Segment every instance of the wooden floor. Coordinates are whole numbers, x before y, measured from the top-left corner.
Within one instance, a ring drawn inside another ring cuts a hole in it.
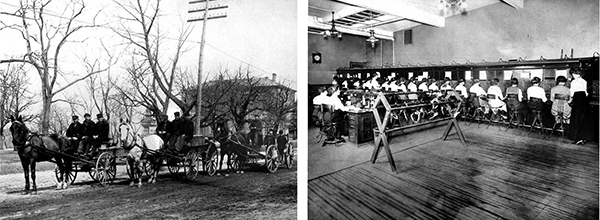
[[[391,146],[400,173],[392,172],[383,152],[376,163],[364,162],[336,172],[309,180],[309,219],[503,219],[598,219],[599,193],[598,148],[597,143],[587,144],[583,146],[568,144],[565,140],[554,137],[547,140],[540,135],[512,130],[505,132],[493,127],[487,128],[474,125],[466,127],[461,123],[469,146],[463,146],[455,135],[450,137],[447,141],[435,140],[400,151],[396,143]]]

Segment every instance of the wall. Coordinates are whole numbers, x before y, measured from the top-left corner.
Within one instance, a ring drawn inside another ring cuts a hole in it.
[[[394,32],[395,42],[395,61],[402,64],[411,63],[438,63],[442,61],[449,64],[452,60],[463,64],[467,60],[478,63],[483,60],[497,62],[500,58],[504,60],[522,58],[527,60],[538,59],[542,56],[553,59],[559,58],[561,49],[570,56],[570,49],[574,48],[573,57],[590,57],[595,52],[599,52],[599,29],[598,0],[524,0],[524,9],[518,10],[503,3],[498,3],[469,12],[465,15],[459,15],[446,18],[446,27],[438,28],[424,25],[413,27],[413,44],[404,45],[403,38],[403,31]]]
[[[376,44],[375,48],[371,47],[370,43],[366,42],[367,37],[345,34],[342,39],[332,38],[324,39],[322,35],[312,34],[308,34],[308,80],[309,84],[331,84],[333,74],[341,67],[348,67],[350,62],[368,62],[368,65],[375,65],[382,66],[382,59],[384,64],[392,64],[392,49],[393,45],[392,41],[380,39]],[[322,56],[322,64],[312,64],[312,53],[320,52]],[[383,47],[381,46],[383,41]]]

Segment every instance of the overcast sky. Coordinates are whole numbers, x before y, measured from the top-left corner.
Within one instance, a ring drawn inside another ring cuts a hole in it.
[[[214,13],[227,13],[227,17],[208,21],[206,40],[204,66],[204,75],[220,66],[232,68],[249,65],[252,72],[257,76],[266,76],[271,77],[271,73],[277,73],[278,77],[293,88],[297,88],[296,84],[297,62],[297,13],[295,0],[219,0],[211,4],[229,5],[228,9],[216,10]],[[114,54],[120,55],[126,47],[123,40],[115,35],[107,28],[95,28],[79,32],[73,39],[81,40],[86,39],[84,43],[74,43],[65,47],[61,54],[61,68],[69,74],[66,79],[60,79],[59,83],[64,84],[83,72],[82,58],[87,56],[88,59],[99,58],[106,61],[107,56],[102,51],[100,41]],[[184,22],[191,17],[201,17],[202,13],[187,13],[188,9],[203,6],[204,4],[189,4],[189,1],[163,1],[161,7],[160,29],[167,35],[166,49],[173,45],[180,29],[184,25],[193,25],[193,31],[190,36],[189,50],[181,59],[181,68],[196,73],[198,65],[199,47],[202,28],[202,21],[190,23]],[[127,16],[111,1],[85,1],[88,5],[80,21],[89,23],[96,12],[102,9],[96,20],[97,23],[119,28],[116,21],[118,16]],[[0,31],[0,59],[24,54],[24,42],[16,31],[4,30]],[[0,0],[0,12],[14,13],[19,1],[9,0]],[[66,92],[65,95],[77,95],[85,92],[84,82]],[[31,71],[32,89],[39,93],[39,76]],[[52,8],[46,13],[60,16],[63,1],[57,1],[59,7]],[[123,66],[119,63],[111,69],[111,74],[119,74]],[[6,22],[16,18],[6,15],[0,15],[0,19]],[[171,57],[173,52],[165,51],[164,57]]]

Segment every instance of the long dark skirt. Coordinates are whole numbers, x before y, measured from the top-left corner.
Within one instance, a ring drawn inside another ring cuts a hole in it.
[[[590,140],[589,131],[589,126],[588,126],[591,122],[587,121],[589,112],[588,111],[588,102],[586,97],[585,92],[575,92],[573,97],[572,106],[571,119],[569,139],[574,140]]]

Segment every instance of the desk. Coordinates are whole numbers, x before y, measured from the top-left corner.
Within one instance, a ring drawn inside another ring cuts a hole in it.
[[[353,144],[357,146],[363,143],[368,142],[372,142],[374,139],[373,133],[373,129],[376,125],[372,111],[359,110],[361,111],[347,111],[348,121],[348,130],[349,134],[348,138],[348,142]]]

